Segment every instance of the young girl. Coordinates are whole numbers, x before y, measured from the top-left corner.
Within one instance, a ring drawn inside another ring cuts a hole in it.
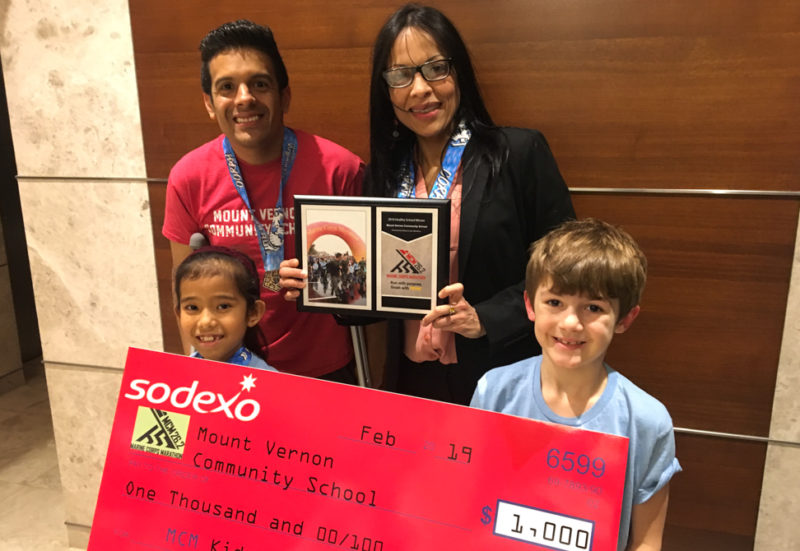
[[[259,278],[252,260],[238,251],[224,247],[208,246],[198,249],[185,258],[175,271],[176,314],[183,341],[190,344],[195,351],[190,356],[276,371],[251,350],[266,350],[266,342],[258,324],[265,311],[265,304],[260,298]]]

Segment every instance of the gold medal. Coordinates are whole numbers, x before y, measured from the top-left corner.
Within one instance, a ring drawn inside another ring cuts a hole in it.
[[[280,278],[278,270],[267,270],[265,274],[263,282],[263,287],[270,290],[274,292],[279,292],[281,289],[279,282]]]

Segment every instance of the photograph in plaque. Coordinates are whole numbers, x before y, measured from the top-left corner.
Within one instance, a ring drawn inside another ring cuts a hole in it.
[[[297,195],[294,201],[299,234],[296,254],[308,276],[307,283],[298,300],[299,310],[406,318],[421,318],[440,302],[437,292],[449,282],[449,237],[450,221],[449,200],[311,196]]]
[[[370,207],[361,205],[302,205],[302,257],[298,254],[303,267],[308,273],[307,285],[303,292],[303,299],[305,303],[322,307],[362,310],[371,308],[369,277],[368,260],[371,256]]]

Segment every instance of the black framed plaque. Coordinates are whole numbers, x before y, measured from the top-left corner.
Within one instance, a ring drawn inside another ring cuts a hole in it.
[[[449,275],[450,205],[447,199],[414,199],[313,196],[296,195],[295,199],[296,255],[308,275],[307,284],[297,301],[298,310],[356,315],[408,318],[421,318],[442,301],[437,296],[438,291],[448,283]]]

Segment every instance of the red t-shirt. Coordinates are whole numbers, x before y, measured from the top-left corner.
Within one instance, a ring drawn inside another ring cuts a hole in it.
[[[221,136],[188,153],[178,161],[170,172],[167,189],[163,235],[171,241],[188,245],[192,233],[201,232],[207,236],[211,244],[235,248],[253,258],[263,281],[264,267],[254,227],[247,208],[233,185],[224,157]],[[331,315],[297,311],[295,303],[284,300],[282,293],[276,293],[262,287],[261,298],[266,302],[266,312],[260,324],[268,341],[268,363],[282,371],[310,376],[320,376],[343,367],[352,359],[352,349],[347,328],[338,326]],[[295,258],[294,194],[353,196],[360,195],[365,165],[357,156],[335,143],[301,131],[296,131],[298,143],[297,155],[283,195],[285,232],[284,253],[286,258]],[[269,225],[276,205],[281,173],[280,158],[263,165],[249,165],[239,160],[250,202],[260,222]]]

